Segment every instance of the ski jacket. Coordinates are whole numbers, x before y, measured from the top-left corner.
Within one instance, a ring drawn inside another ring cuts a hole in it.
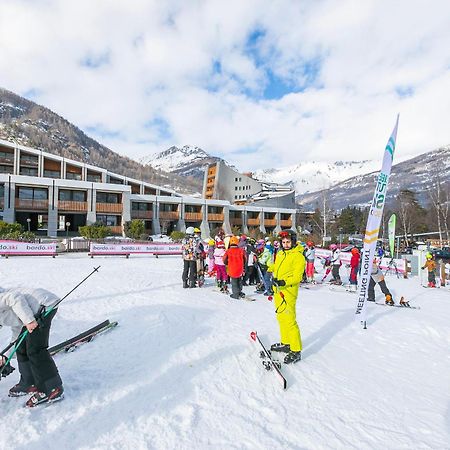
[[[423,269],[427,268],[428,272],[433,272],[436,268],[436,262],[432,260],[427,260],[422,268]]]
[[[332,251],[331,258],[331,265],[341,265],[340,256],[340,252],[337,248],[336,250]]]
[[[299,246],[296,246],[288,250],[280,249],[278,253],[276,261],[268,267],[268,271],[273,273],[273,277],[276,279],[285,281],[285,285],[279,287],[274,285],[273,287],[275,292],[283,291],[284,295],[297,298],[299,286],[305,270],[306,262],[303,252],[303,247]]]
[[[214,254],[215,248],[214,246],[208,246],[208,252],[207,250],[208,258],[212,259],[214,258]]]
[[[315,248],[307,248],[305,252],[305,257],[308,262],[314,262],[315,256]]]
[[[12,342],[17,339],[24,325],[31,323],[35,320],[35,316],[38,312],[41,306],[50,307],[54,306],[59,300],[57,296],[51,292],[44,289],[39,289],[15,288],[4,291],[0,293],[0,328],[3,326],[8,326],[12,328]]]
[[[214,259],[215,265],[224,266],[225,264],[223,260],[223,257],[225,253],[225,249],[223,248],[216,248],[214,251]]]
[[[273,254],[267,246],[266,246],[263,251],[261,255],[259,256],[258,261],[261,265],[265,266],[269,266],[273,264],[274,262],[273,258]]]
[[[378,283],[384,280],[384,277],[380,268],[377,263],[373,263],[372,267],[371,276],[373,280],[377,283]]]
[[[227,269],[228,275],[232,278],[240,278],[244,272],[244,268],[246,257],[245,251],[241,248],[232,246],[226,251],[222,261],[227,265]]]
[[[184,260],[197,260],[199,256],[200,250],[200,246],[201,242],[199,238],[194,236],[186,236],[182,241],[182,256]]]
[[[350,267],[353,269],[358,269],[359,264],[360,260],[360,254],[353,254],[350,261]]]

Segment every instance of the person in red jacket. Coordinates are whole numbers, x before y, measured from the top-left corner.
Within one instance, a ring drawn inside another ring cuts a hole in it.
[[[229,247],[224,255],[223,260],[227,267],[227,272],[231,280],[232,294],[230,294],[230,298],[238,299],[246,295],[242,292],[242,278],[244,271],[246,256],[245,249],[238,247],[239,242],[239,238],[235,236],[231,236],[229,242]]]
[[[357,274],[359,269],[360,255],[358,248],[355,247],[351,249],[352,258],[351,256],[350,267],[351,269],[349,281],[350,281],[350,290],[356,292],[357,288]]]

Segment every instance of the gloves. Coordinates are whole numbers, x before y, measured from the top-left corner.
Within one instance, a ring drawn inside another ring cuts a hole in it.
[[[0,355],[0,362],[3,364],[0,364],[0,370],[2,370],[2,372],[0,378],[3,377],[5,377],[11,374],[15,369],[15,368],[8,363],[9,364],[5,365],[2,363],[7,360],[6,356],[2,355]]]
[[[277,286],[278,287],[285,286],[286,284],[285,280],[279,280],[275,278],[273,280],[273,285]]]

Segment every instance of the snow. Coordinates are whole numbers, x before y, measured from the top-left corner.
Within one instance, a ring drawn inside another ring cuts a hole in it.
[[[450,342],[450,288],[423,289],[417,277],[406,280],[388,276],[387,283],[397,301],[401,295],[422,308],[416,311],[368,304],[368,329],[364,330],[354,318],[356,295],[332,291],[325,285],[300,290],[297,311],[304,344],[303,360],[294,366],[282,368],[288,382],[288,389],[284,392],[275,373],[265,371],[258,356],[259,348],[248,336],[255,329],[266,344],[278,341],[278,330],[272,303],[260,296],[253,302],[233,300],[212,290],[212,279],[204,288],[192,290],[181,288],[181,261],[179,257],[108,257],[91,259],[84,254],[67,254],[54,259],[45,257],[12,257],[2,261],[3,288],[24,285],[48,288],[62,297],[98,265],[100,269],[62,303],[52,325],[50,345],[55,344],[107,319],[120,321],[118,327],[71,353],[57,355],[55,359],[64,382],[66,398],[61,402],[31,410],[22,407],[24,398],[8,399],[7,390],[19,379],[17,371],[0,382],[0,411],[2,422],[0,449],[24,448],[43,449],[351,449],[450,449],[450,359],[448,350]],[[2,349],[9,341],[9,331],[2,327],[0,335]]]

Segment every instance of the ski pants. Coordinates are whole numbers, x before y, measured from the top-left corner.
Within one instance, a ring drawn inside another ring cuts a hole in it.
[[[308,281],[312,281],[314,278],[314,261],[307,261],[306,266],[306,274]]]
[[[196,278],[197,274],[197,264],[196,260],[184,260],[183,262],[184,264],[182,276],[183,283],[187,283],[189,279],[189,283],[191,287],[195,285]]]
[[[341,281],[340,275],[339,273],[340,265],[333,265],[332,268],[332,276],[335,281]]]
[[[370,301],[374,301],[375,299],[375,293],[374,289],[376,284],[377,284],[373,279],[374,278],[370,278],[368,290],[368,300]],[[385,282],[385,280],[381,280],[378,284],[383,294],[386,295],[391,295],[392,298],[392,296]]]
[[[434,269],[433,271],[429,271],[428,274],[428,282],[431,283],[436,284],[436,277]]]
[[[62,381],[55,363],[48,351],[49,336],[51,323],[53,318],[56,313],[56,309],[45,317],[41,319],[40,324],[32,333],[28,333],[26,337],[17,350],[17,358],[20,375],[20,384],[26,387],[33,385],[41,392],[49,394],[53,388],[62,387]]]
[[[256,268],[252,265],[250,266],[248,266],[248,272],[246,273],[246,277],[248,273],[248,275],[247,279],[249,284],[252,285],[256,284],[257,280],[257,273]]]
[[[296,306],[297,296],[291,295],[289,294],[288,290],[282,290],[283,296],[278,292],[274,293],[275,309],[276,315],[280,330],[280,335],[281,343],[290,345],[290,350],[296,352],[302,350],[302,341],[299,327],[296,320]]]
[[[352,267],[351,270],[349,280],[351,285],[357,285],[357,278],[358,268],[356,267]]]
[[[231,280],[232,296],[236,298],[239,298],[240,294],[242,291],[242,279],[241,277],[237,278],[230,277]]]
[[[215,266],[216,270],[216,277],[217,281],[222,281],[226,282],[228,277],[226,271],[225,265],[217,265]]]

